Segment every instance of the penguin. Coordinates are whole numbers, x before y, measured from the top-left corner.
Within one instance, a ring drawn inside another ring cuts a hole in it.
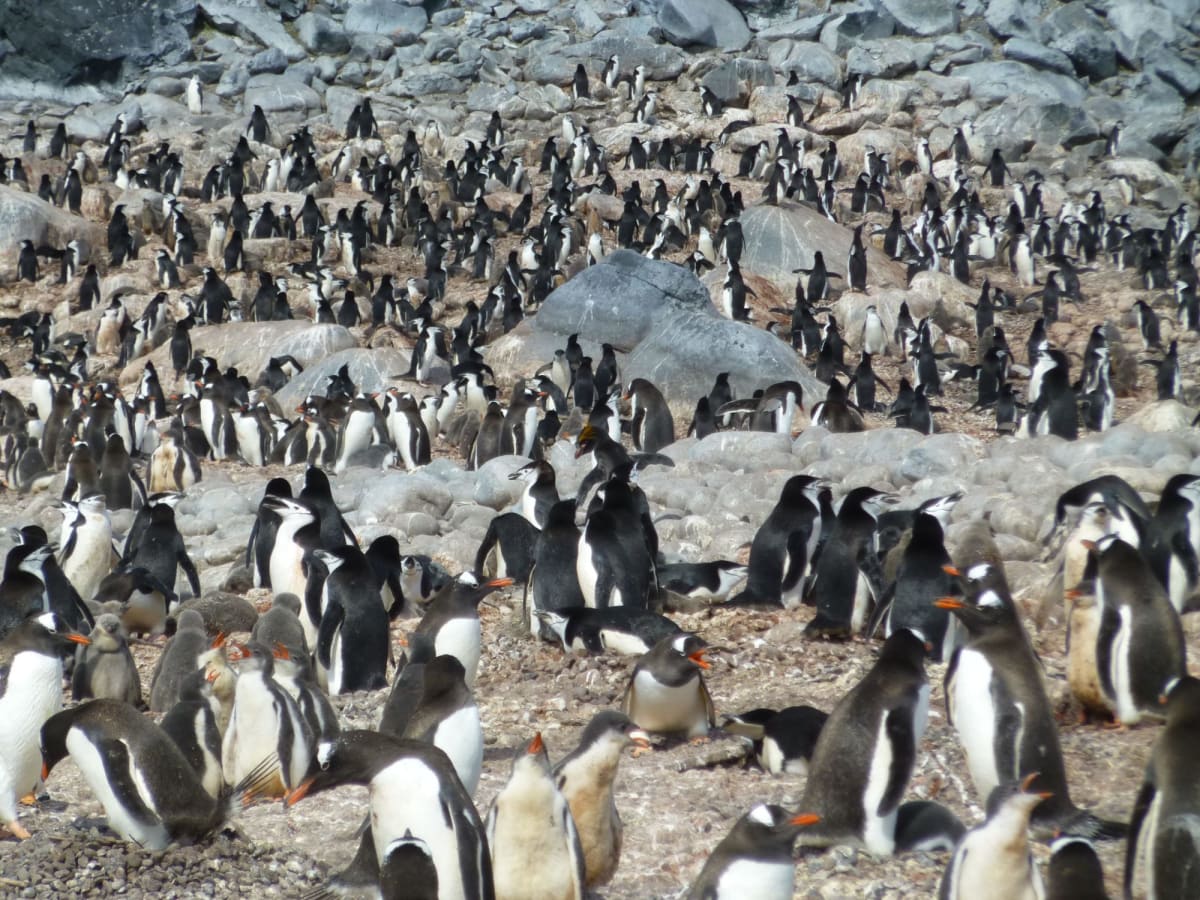
[[[317,681],[310,657],[306,654],[293,655],[285,644],[279,643],[273,649],[274,664],[273,679],[296,703],[316,743],[333,739],[341,732],[337,714],[326,694]]]
[[[1095,561],[1095,594],[1100,613],[1100,623],[1096,649],[1096,661],[1101,685],[1119,723],[1133,726],[1146,714],[1157,716],[1160,711],[1159,699],[1175,681],[1186,674],[1186,650],[1181,622],[1165,591],[1138,550],[1114,535],[1107,535],[1094,542],[1085,542]]]
[[[150,508],[150,521],[136,545],[128,551],[122,561],[123,565],[129,568],[144,568],[168,589],[173,592],[179,569],[183,570],[193,595],[197,597],[201,595],[199,576],[176,524],[173,505],[168,503],[158,503]]]
[[[818,827],[803,836],[803,843],[822,846],[851,842],[881,856],[893,854],[896,844],[896,827],[899,805],[915,767],[916,751],[927,724],[929,689],[924,667],[926,648],[924,638],[905,628],[887,638],[873,667],[837,704],[822,728],[811,760],[801,807],[822,817]]]
[[[736,715],[726,715],[722,728],[728,732],[750,739],[755,748],[755,756],[760,766],[772,776],[786,773],[806,775],[820,732],[828,718],[828,714],[811,706],[801,705],[778,710],[760,708]]]
[[[38,791],[44,777],[41,772],[40,735],[43,724],[62,708],[63,657],[77,644],[86,644],[88,638],[74,633],[64,633],[59,619],[52,614],[43,614],[26,619],[0,640],[0,721],[7,723],[0,731],[0,823],[18,840],[28,839],[31,834],[18,822],[18,801]]]
[[[107,698],[123,701],[135,707],[142,707],[142,694],[140,680],[128,643],[128,638],[118,616],[107,613],[97,617],[95,625],[89,637],[89,644],[82,646],[78,653],[71,680],[72,698],[77,701],[95,698]]]
[[[1093,845],[1085,839],[1071,836],[1056,838],[1051,845],[1051,854],[1046,873],[1046,900],[1111,900],[1105,888],[1102,865]]]
[[[1200,477],[1185,473],[1170,478],[1161,494],[1148,540],[1141,548],[1156,576],[1167,590],[1171,604],[1180,615],[1192,608],[1192,597],[1200,580]],[[1094,540],[1108,533],[1108,528],[1090,537]],[[1100,506],[1107,514],[1107,507]]]
[[[409,611],[426,608],[433,598],[445,588],[452,580],[447,572],[427,556],[417,555],[407,555],[401,558],[399,582],[405,608]]]
[[[550,463],[544,460],[535,460],[518,469],[509,476],[510,480],[524,479],[526,485],[518,505],[519,512],[530,524],[539,529],[544,527],[551,507],[559,501],[554,468]]]
[[[98,489],[105,497],[108,507],[113,510],[140,508],[146,504],[146,491],[141,479],[134,468],[123,439],[120,434],[114,433],[108,436],[101,462]]]
[[[30,554],[35,549],[41,549],[37,556],[41,559],[40,579],[44,584],[49,610],[58,616],[68,630],[79,632],[89,632],[94,624],[94,616],[65,574],[53,554],[53,549],[43,528],[35,525],[28,525],[12,533],[20,545],[29,547],[25,554]],[[32,571],[37,562],[27,562],[27,573],[37,577],[38,572]],[[0,593],[5,593],[5,589],[0,588]],[[0,626],[0,634],[5,630]],[[6,568],[5,579],[8,575]]]
[[[432,641],[424,635],[413,633],[407,639],[407,651],[398,666],[398,670],[382,712],[378,731],[398,737],[402,736],[413,713],[419,705],[424,692],[424,668],[436,655]]]
[[[367,448],[378,439],[381,424],[378,410],[373,400],[360,392],[351,402],[338,434],[338,447],[334,473],[341,475],[348,466],[350,457]]]
[[[653,649],[638,660],[623,697],[622,710],[630,719],[647,732],[690,737],[705,737],[715,724],[713,703],[700,671],[712,667],[705,657],[711,648],[696,635],[680,634],[663,638]]]
[[[585,602],[577,573],[580,534],[575,522],[577,505],[573,498],[555,503],[548,511],[544,526],[537,538],[533,568],[530,573],[527,600],[530,631],[535,634],[541,633],[541,628],[536,616],[537,612],[584,606]]]
[[[201,82],[198,76],[193,74],[189,80],[186,89],[186,99],[189,112],[193,115],[200,115],[203,111],[203,94]]]
[[[117,700],[96,699],[54,715],[42,728],[43,772],[47,775],[69,753],[90,789],[105,809],[107,824],[118,836],[147,850],[161,851],[170,843],[193,844],[217,831],[247,795],[257,796],[266,765],[250,770],[247,778],[217,800],[208,794],[182,752],[160,727],[127,704]]]
[[[379,867],[378,879],[381,900],[438,900],[438,879],[437,870],[430,847],[425,841],[412,835],[410,829],[406,829],[405,834],[389,843]],[[366,845],[366,833],[362,843]]]
[[[113,567],[112,526],[103,495],[93,494],[82,499],[76,504],[66,501],[62,504],[64,519],[60,540],[59,563],[64,573],[84,600],[89,600],[95,595],[100,583]]]
[[[504,453],[504,409],[497,400],[488,401],[486,410],[480,423],[478,432],[472,444],[468,458],[468,469],[477,470],[488,461]]]
[[[267,502],[267,498],[272,496],[291,499],[292,491],[289,482],[283,478],[276,477],[271,479],[266,486],[258,507],[247,545],[244,564],[251,569],[254,587],[272,587],[270,576],[271,571],[270,563],[281,519],[277,512]]]
[[[626,480],[615,476],[604,485],[602,507],[589,514],[577,550],[576,573],[586,606],[603,609],[612,606],[646,607],[654,588],[654,558],[649,547],[641,510],[637,509],[637,497]],[[624,468],[627,477],[629,467]]]
[[[297,499],[309,505],[318,518],[321,546],[330,551],[344,544],[357,544],[357,538],[337,507],[332,495],[332,489],[327,475],[323,470],[314,466],[309,466],[305,471],[304,485]]]
[[[0,586],[0,638],[18,627],[30,615],[49,611],[48,589],[42,572],[44,563],[52,554],[52,547],[21,544],[10,550],[5,559],[4,576]]]
[[[270,494],[265,494],[261,506],[279,517],[276,533],[267,564],[272,590],[276,595],[286,593],[306,600],[307,574],[306,554],[321,547],[320,525],[312,508],[301,500]],[[300,617],[309,646],[315,646],[320,618],[319,608],[305,608]]]
[[[280,658],[279,648],[285,648],[291,657],[308,657],[309,650],[300,617],[301,608],[300,599],[290,594],[282,594],[274,596],[270,608],[259,615],[251,632],[251,639],[265,646],[274,648],[277,662]]]
[[[817,540],[820,536],[820,508],[817,500],[818,480],[812,476],[796,475],[788,479],[783,488],[778,502],[756,533],[750,548],[747,579],[744,589],[727,602],[736,605],[763,605],[773,607],[785,606],[783,589],[785,582],[790,588],[788,602],[796,605],[795,588],[799,584],[812,560]]]
[[[295,702],[272,678],[274,659],[269,649],[252,641],[247,644],[233,644],[227,658],[239,664],[231,716],[223,736],[221,764],[226,784],[236,784],[255,770],[263,760],[271,760],[261,792],[268,797],[281,797],[299,785],[307,773],[315,747],[314,736]]]
[[[949,719],[960,737],[969,770],[979,796],[988,796],[1001,784],[1014,782],[1024,773],[1037,772],[1037,790],[1052,794],[1033,810],[1032,821],[1037,827],[1090,838],[1119,838],[1126,832],[1124,823],[1103,820],[1075,806],[1071,801],[1057,728],[1041,677],[1041,667],[999,570],[989,563],[979,563],[966,572],[962,586],[966,596],[938,598],[934,604],[957,615],[967,633],[965,640],[955,651],[946,672],[944,689]]]
[[[612,607],[605,609],[575,607],[536,611],[537,618],[546,624],[562,644],[565,652],[602,653],[609,651],[620,655],[639,656],[646,654],[663,638],[679,635],[684,631],[673,621],[656,613],[624,607]]]
[[[673,418],[662,394],[653,384],[644,379],[636,378],[630,384],[625,396],[631,405],[631,434],[634,448],[640,452],[656,453],[675,441]]]
[[[1036,773],[1025,777],[1019,784],[1008,783],[997,786],[989,797],[986,822],[969,831],[959,844],[948,864],[939,887],[938,900],[967,900],[971,898],[1010,898],[1014,900],[1044,900],[1045,889],[1029,846],[1027,834],[1032,810],[1051,795],[1047,792],[1030,791],[1031,786],[1037,777]]]
[[[457,658],[464,668],[467,688],[473,688],[476,678],[481,648],[482,633],[478,610],[478,605],[487,594],[496,589],[513,585],[512,578],[500,578],[478,584],[471,575],[465,575],[444,587],[429,604],[415,631],[432,639],[438,655],[448,654]]]
[[[580,838],[568,804],[555,782],[543,738],[538,732],[527,746],[517,751],[509,780],[494,800],[486,822],[488,846],[491,853],[494,884],[498,897],[534,897],[549,900],[582,900],[586,875]]]
[[[728,560],[716,560],[702,563],[669,563],[656,566],[659,585],[662,590],[689,597],[701,597],[714,601],[722,601],[728,598],[733,589],[745,580],[749,570],[747,566]]]
[[[880,590],[879,562],[874,547],[877,519],[885,503],[891,502],[892,498],[873,488],[861,487],[849,492],[844,499],[818,559],[811,589],[818,612],[805,628],[805,635],[814,638],[844,638],[860,632],[868,622]]]
[[[180,683],[177,702],[170,707],[160,724],[163,730],[182,752],[200,780],[202,786],[209,795],[217,799],[221,794],[224,782],[221,766],[221,736],[217,721],[218,702],[203,670],[197,669],[190,672]]]
[[[328,570],[322,589],[321,604],[322,613],[316,648],[317,660],[328,672],[329,692],[334,695],[362,690],[373,690],[386,686],[386,670],[388,658],[388,619],[374,574],[364,554],[353,544],[329,551],[318,549],[315,554]]]
[[[649,737],[625,715],[614,710],[603,710],[595,715],[584,729],[577,747],[553,767],[555,783],[566,799],[579,834],[584,860],[586,886],[593,890],[610,882],[618,867],[623,840],[623,827],[616,805],[613,789],[623,751],[630,746],[649,747]]]
[[[733,900],[750,896],[758,900],[790,900],[795,890],[795,863],[792,857],[793,846],[802,829],[820,822],[820,816],[804,813],[793,815],[774,805],[758,804],[738,820],[713,851],[685,896],[689,900]]]
[[[1200,812],[1200,800],[1197,796],[1194,766],[1196,740],[1200,733],[1200,680],[1185,674],[1165,695],[1166,724],[1155,740],[1133,808],[1125,857],[1124,897],[1133,897],[1134,883],[1140,873],[1146,896],[1152,900],[1195,896],[1200,887],[1200,844],[1197,837],[1196,820]]]
[[[177,620],[176,631],[160,654],[151,679],[149,708],[153,712],[160,713],[167,712],[178,702],[183,681],[200,668],[200,659],[209,649],[209,642],[203,618],[196,609],[185,609],[180,612]]]
[[[182,439],[169,431],[160,435],[159,444],[151,454],[146,484],[149,493],[173,492],[182,492],[202,479],[202,473],[200,463],[195,453],[183,443]]]
[[[436,868],[438,897],[460,897],[464,900],[495,900],[491,863],[485,831],[470,796],[463,787],[446,755],[436,747],[372,732],[355,730],[343,732],[337,739],[319,746],[311,774],[286,797],[290,807],[306,797],[346,784],[368,785],[371,809],[369,830],[377,859],[386,859],[388,846],[406,834],[418,836],[425,843]],[[416,883],[411,886],[413,896],[429,895],[428,884]]]

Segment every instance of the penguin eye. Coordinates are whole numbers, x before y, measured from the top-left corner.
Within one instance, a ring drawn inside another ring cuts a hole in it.
[[[320,767],[322,771],[326,771],[329,769],[330,763],[327,758],[320,762]]]

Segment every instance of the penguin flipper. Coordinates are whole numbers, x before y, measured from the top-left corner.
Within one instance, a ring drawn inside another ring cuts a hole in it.
[[[1123,885],[1125,897],[1132,897],[1132,885],[1138,853],[1138,842],[1141,829],[1157,792],[1153,779],[1153,763],[1147,770],[1145,779],[1135,800],[1128,829],[1128,838],[1127,842]]]
[[[153,827],[161,824],[160,820],[147,805],[140,786],[132,771],[132,758],[127,745],[119,739],[98,737],[93,741],[103,763],[104,770],[115,796],[123,802],[127,815],[139,824],[148,827]]]
[[[327,669],[331,668],[331,654],[333,640],[342,624],[345,617],[345,610],[341,603],[332,597],[322,616],[319,628],[316,647],[318,662]]]
[[[871,638],[875,637],[880,627],[886,619],[894,600],[895,584],[893,581],[885,590],[876,604],[871,616],[868,621],[866,629],[866,637]]]
[[[894,708],[886,714],[885,725],[886,737],[892,745],[892,757],[887,787],[876,811],[877,815],[884,816],[897,809],[907,787],[916,759],[916,742],[911,711],[906,708]]]

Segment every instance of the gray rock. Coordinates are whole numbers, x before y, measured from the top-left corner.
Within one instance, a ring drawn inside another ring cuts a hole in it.
[[[220,591],[211,591],[200,597],[182,603],[179,609],[195,609],[204,619],[206,630],[211,634],[222,633],[226,635],[243,632],[250,632],[257,621],[258,615],[254,605],[243,597]]]
[[[14,51],[5,55],[0,63],[0,71],[11,75],[59,84],[102,82],[123,83],[147,67],[179,64],[191,55],[190,29],[196,16],[196,0],[41,0],[36,6],[16,0],[0,0],[0,17],[5,38]]]
[[[1066,75],[1074,75],[1074,65],[1065,53],[1024,38],[1014,37],[1003,44],[1002,51],[1004,57],[1028,64],[1040,69],[1057,72]]]
[[[929,37],[957,31],[959,22],[958,11],[955,4],[947,3],[942,0],[882,0],[882,5],[896,21],[896,29],[900,34]]]
[[[216,96],[227,99],[241,95],[249,82],[251,75],[247,64],[238,64],[227,69],[222,75],[216,89]]]
[[[329,376],[336,374],[343,365],[348,366],[351,378],[359,391],[367,393],[381,392],[394,383],[393,376],[408,370],[409,356],[391,348],[368,349],[364,348],[352,348],[328,355],[292,379],[276,396],[283,408],[292,408],[302,402],[309,393],[323,394]]]
[[[356,511],[364,524],[374,524],[380,522],[399,525],[398,519],[401,514],[422,515],[433,521],[436,531],[436,521],[445,515],[454,501],[448,488],[438,480],[422,471],[411,473],[392,472],[382,477],[373,476],[368,490],[364,491]],[[413,534],[409,527],[404,527],[406,533]],[[423,525],[423,533],[432,533]],[[406,524],[410,526],[414,523],[409,520]]]
[[[791,439],[789,435],[761,432],[724,431],[715,433],[697,442],[687,451],[687,460],[705,467],[717,467],[734,470],[755,471],[776,468],[786,468],[789,464],[788,458],[791,452]],[[670,447],[665,450],[670,455]]]
[[[589,41],[571,45],[564,51],[571,60],[606,60],[614,54],[619,56],[623,70],[630,71],[638,65],[645,65],[647,72],[647,78],[657,80],[672,80],[684,70],[685,55],[676,47],[657,43],[646,36],[613,30],[608,30],[597,35]]]
[[[276,16],[270,13],[256,0],[198,0],[197,5],[202,15],[218,29],[236,34],[245,39],[254,41],[266,47],[273,47],[281,50],[290,62],[298,62],[307,56],[305,48],[290,35]]]
[[[249,74],[254,75],[267,73],[279,75],[287,69],[288,59],[282,50],[277,47],[269,47],[254,55],[248,63]]]
[[[493,458],[477,470],[475,479],[474,502],[496,511],[501,511],[515,503],[520,499],[525,486],[524,481],[508,479],[510,475],[529,462],[528,458],[515,455],[507,455]]]
[[[759,40],[768,41],[773,41],[786,38],[801,41],[811,41],[818,38],[824,25],[832,18],[832,14],[826,13],[818,13],[813,15],[802,16],[792,21],[781,22],[758,30],[756,36]]]
[[[1025,152],[1032,141],[1048,147],[1064,147],[1068,149],[1091,142],[1103,136],[1103,130],[1093,117],[1077,106],[1060,103],[1039,103],[1018,97],[1009,99],[978,117],[975,122],[976,134],[987,147],[996,147],[1011,158],[1014,153]]]
[[[1086,95],[1086,88],[1074,78],[1051,72],[1039,71],[1025,64],[1010,60],[993,62],[983,62],[954,67],[953,76],[967,79],[970,83],[972,97],[979,101],[989,103],[999,103],[1013,96],[1031,97],[1045,102],[1081,105]]]
[[[419,35],[423,32],[428,22],[428,17],[424,8],[420,6],[411,6],[392,0],[365,0],[352,4],[347,11],[343,23],[346,31],[381,34],[408,33]]]
[[[459,79],[440,71],[410,71],[401,78],[390,83],[385,89],[388,94],[399,97],[421,98],[433,93],[461,93],[463,84]]]
[[[894,18],[884,10],[867,6],[859,9],[839,15],[829,21],[823,26],[820,36],[820,42],[828,49],[839,54],[844,54],[860,41],[889,37],[895,33],[896,23]]]
[[[297,36],[302,44],[312,53],[343,53],[349,49],[349,39],[341,25],[328,16],[315,12],[306,12],[297,19],[295,23]]]
[[[1167,10],[1139,0],[1122,0],[1109,6],[1105,17],[1118,53],[1126,60],[1135,64],[1141,62],[1153,53],[1162,50],[1176,42],[1179,36],[1173,15]]]
[[[1077,72],[1094,80],[1111,77],[1117,73],[1116,47],[1103,22],[1083,5],[1069,3],[1060,7],[1045,18],[1044,24],[1050,46],[1067,54],[1075,65]]]
[[[748,44],[751,36],[744,18],[740,12],[725,0],[662,0],[657,9],[657,22],[667,40],[679,46],[691,46],[716,47],[726,50],[740,50]]]
[[[846,55],[846,66],[849,74],[859,74],[872,78],[893,78],[916,70],[918,66],[914,43],[908,39],[898,38],[867,41],[862,41],[850,49]]]
[[[1021,37],[1037,41],[1041,32],[1039,18],[1045,10],[1045,0],[988,0],[985,15],[985,21],[992,32],[1002,38]]]
[[[897,474],[911,481],[916,481],[938,475],[955,475],[966,478],[975,462],[985,456],[985,447],[981,441],[968,435],[959,433],[928,435],[901,460],[896,470]]]
[[[817,43],[782,40],[771,44],[768,53],[768,59],[773,66],[784,72],[795,72],[802,82],[818,82],[830,87],[839,88],[844,80],[844,64],[841,57]]]
[[[41,200],[36,193],[27,193],[6,185],[0,185],[0,256],[14,261],[22,240],[32,240],[36,246],[47,243],[60,248],[73,239],[80,240],[89,258],[92,252],[106,245],[102,227]]]
[[[1200,66],[1183,58],[1177,53],[1169,49],[1161,49],[1150,54],[1146,60],[1146,68],[1178,90],[1181,95],[1186,98],[1200,92]]]
[[[251,113],[255,105],[261,106],[266,113],[292,111],[320,110],[322,104],[320,94],[289,72],[282,75],[271,75],[267,74],[251,76],[244,88],[242,106],[245,113]]]
[[[724,62],[709,72],[701,79],[701,84],[711,90],[723,101],[730,102],[750,93],[757,86],[771,86],[776,82],[772,65],[761,60],[746,59],[741,57]]]

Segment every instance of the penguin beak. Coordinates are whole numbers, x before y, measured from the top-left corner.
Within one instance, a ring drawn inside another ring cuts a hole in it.
[[[648,734],[644,731],[640,729],[636,729],[628,732],[628,736],[635,746],[642,749],[646,749],[650,748],[651,744]]]
[[[286,660],[290,660],[290,653],[287,647],[280,642],[276,642],[273,655],[277,659]]]
[[[584,455],[588,452],[585,448],[577,444],[574,456],[577,459]]]
[[[809,813],[803,813],[795,816],[789,820],[789,824],[796,826],[810,826],[819,823],[821,819],[820,815]]]
[[[224,646],[226,641],[226,636],[223,632],[219,632],[214,639],[211,645],[212,649],[218,649]]]
[[[507,578],[498,578],[484,583],[483,586],[489,588],[499,588],[511,586],[515,583],[514,579],[506,577]]]
[[[207,672],[205,676],[205,680],[210,684],[215,682],[219,676],[218,670],[212,669]]]
[[[528,755],[535,755],[541,753],[544,748],[543,740],[540,732],[537,732],[528,746],[527,751]]]
[[[291,791],[286,794],[284,801],[285,808],[293,806],[306,796],[315,782],[315,777],[307,779]]]
[[[962,573],[959,569],[951,565],[946,565],[941,568],[944,573],[954,577],[961,577]]]
[[[1095,552],[1097,550],[1097,546],[1095,542],[1090,540],[1081,540],[1080,542],[1082,546],[1086,549],[1091,552]]]
[[[1053,792],[1032,792],[1029,790],[1035,780],[1039,777],[1040,773],[1034,772],[1025,776],[1021,783],[1021,791],[1024,793],[1033,793],[1041,799],[1047,799],[1053,796]]]
[[[89,645],[91,642],[89,637],[78,633],[69,633],[62,636],[70,642],[82,645]]]
[[[41,778],[43,782],[47,780],[51,771],[51,767],[47,762],[43,761],[43,764],[41,768]]]
[[[948,610],[952,610],[965,608],[966,604],[960,599],[951,597],[943,597],[934,601],[932,605],[940,609]]]
[[[704,647],[687,656],[689,660],[698,667],[702,669],[711,669],[711,664],[704,657],[707,652],[713,648]]]

